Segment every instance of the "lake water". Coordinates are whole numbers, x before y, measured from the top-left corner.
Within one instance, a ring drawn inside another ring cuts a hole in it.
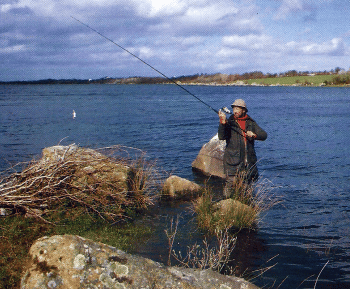
[[[271,193],[279,196],[283,202],[269,210],[262,218],[257,232],[243,236],[237,246],[236,261],[250,270],[276,265],[254,281],[258,285],[276,288],[282,283],[279,288],[313,288],[317,277],[321,271],[316,288],[350,288],[350,158],[349,154],[350,132],[350,88],[254,87],[224,87],[192,86],[186,88],[216,109],[229,105],[237,98],[243,98],[247,102],[249,113],[268,134],[266,142],[256,142],[260,174],[272,182],[274,188]],[[103,85],[35,85],[30,86],[0,86],[0,169],[4,170],[14,163],[30,160],[34,156],[40,155],[42,148],[60,143],[66,145],[73,143],[94,148],[103,147],[119,144],[145,150],[150,159],[157,159],[158,167],[191,180],[197,179],[190,167],[202,146],[217,133],[218,116],[196,99],[174,85],[131,85],[127,86]],[[161,249],[167,247],[166,239],[159,237],[150,251],[140,248],[140,254],[151,256],[157,260],[162,260]],[[168,215],[175,214],[179,208],[167,208]],[[158,230],[161,236],[166,224]],[[73,108],[78,115],[72,119]]]

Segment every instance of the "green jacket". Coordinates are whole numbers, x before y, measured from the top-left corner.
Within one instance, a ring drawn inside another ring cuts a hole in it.
[[[220,123],[218,130],[218,136],[220,140],[226,140],[226,147],[223,159],[224,169],[226,176],[232,176],[237,173],[237,169],[242,168],[248,168],[251,172],[251,178],[257,178],[258,172],[256,165],[257,159],[254,146],[254,141],[259,140],[264,141],[267,137],[267,133],[261,128],[257,124],[253,119],[248,116],[246,123],[246,127],[245,131],[251,131],[256,134],[257,138],[251,138],[247,137],[247,141],[245,146],[244,133],[238,124],[235,120],[232,114],[224,125]]]

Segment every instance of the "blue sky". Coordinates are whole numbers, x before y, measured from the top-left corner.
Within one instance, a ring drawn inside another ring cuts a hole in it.
[[[0,81],[74,78],[83,79],[106,77],[159,76],[155,72],[122,50],[72,18],[72,16],[82,21],[130,51],[168,76],[176,76],[203,73],[224,73],[231,74],[258,71],[276,73],[290,70],[305,71],[317,71],[330,70],[338,67],[350,70],[350,0],[189,0],[48,0],[0,0]]]

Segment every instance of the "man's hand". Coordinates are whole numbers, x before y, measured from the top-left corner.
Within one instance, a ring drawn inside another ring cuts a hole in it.
[[[226,124],[227,120],[226,118],[226,114],[220,109],[218,115],[219,115],[220,123],[222,124]]]
[[[251,138],[255,138],[258,136],[256,134],[251,131],[247,131],[246,134],[246,135]]]

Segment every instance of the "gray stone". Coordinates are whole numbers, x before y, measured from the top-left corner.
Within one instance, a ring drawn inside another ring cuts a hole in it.
[[[30,261],[21,280],[21,289],[46,288],[68,289],[83,288],[133,288],[137,289],[144,288],[175,288],[232,289],[256,289],[257,287],[243,279],[231,276],[226,276],[210,270],[187,269],[178,267],[168,267],[148,259],[129,254],[110,246],[72,235],[58,235],[50,237],[44,237],[37,240],[30,249]]]
[[[219,140],[216,134],[209,142],[203,145],[199,153],[196,158],[192,163],[192,168],[208,176],[214,176],[222,178],[225,178],[224,170],[223,165],[223,156],[225,149],[226,145],[226,141]]]
[[[128,178],[131,171],[130,167],[114,161],[106,156],[92,149],[79,147],[74,144],[67,146],[55,146],[44,148],[42,152],[42,157],[39,162],[42,166],[55,165],[61,162],[72,162],[76,164],[77,168],[74,175],[77,179],[75,183],[76,187],[80,188],[84,184],[109,182],[109,183],[113,184],[122,190],[127,191],[128,189]]]
[[[62,146],[60,145],[44,148],[42,152],[42,157],[41,161],[44,162],[55,162],[62,161],[71,156],[79,155],[79,159],[84,161],[88,161],[92,160],[95,161],[101,159],[106,159],[107,157],[100,153],[92,149],[78,147],[77,145],[73,144],[72,145],[66,146]]]
[[[203,188],[199,185],[186,179],[173,175],[168,178],[165,182],[163,186],[163,195],[165,195],[171,199],[191,199],[196,196],[198,195],[198,194],[202,189]]]

